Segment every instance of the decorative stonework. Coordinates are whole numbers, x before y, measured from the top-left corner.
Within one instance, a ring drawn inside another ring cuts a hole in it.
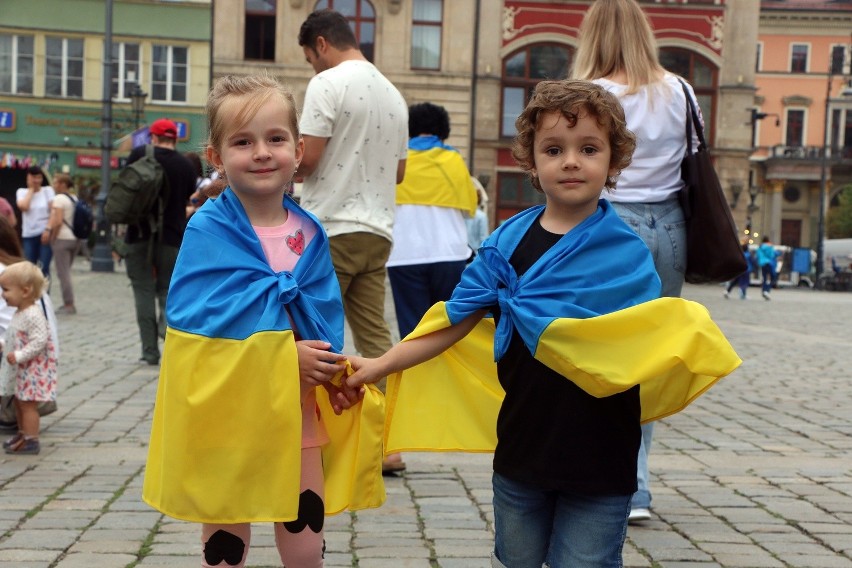
[[[813,102],[811,98],[800,95],[791,95],[789,96],[783,97],[782,102],[784,106],[799,106],[810,107]]]
[[[508,6],[503,9],[502,28],[502,35],[504,42],[512,39],[520,32],[515,27],[515,17],[520,10],[517,8]]]
[[[298,9],[302,8],[303,4],[303,0],[290,0],[290,4],[293,9]]]
[[[399,13],[401,9],[401,0],[389,0],[388,9],[389,13],[395,15]]]

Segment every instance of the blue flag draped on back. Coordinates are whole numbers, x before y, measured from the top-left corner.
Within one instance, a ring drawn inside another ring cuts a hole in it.
[[[298,513],[302,413],[296,339],[326,340],[337,353],[343,347],[343,312],[338,283],[331,262],[326,235],[316,219],[287,197],[282,207],[310,218],[318,230],[292,271],[273,272],[239,199],[229,188],[220,197],[205,204],[189,222],[171,282],[167,308],[168,325],[142,498],[155,508],[173,517],[199,522],[222,523],[294,520]],[[326,485],[326,513],[379,506],[384,498],[381,467],[382,394],[369,389],[363,402],[335,417],[323,388],[317,388],[317,402],[331,442],[322,449]],[[290,317],[299,335],[295,338]]]

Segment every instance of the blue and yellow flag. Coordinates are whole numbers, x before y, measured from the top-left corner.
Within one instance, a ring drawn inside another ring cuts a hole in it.
[[[434,305],[406,341],[455,324],[479,310],[499,305],[502,314],[496,327],[492,318],[483,319],[467,337],[436,358],[389,378],[387,396],[386,451],[493,451],[496,444],[496,421],[504,393],[498,381],[496,363],[506,351],[515,330],[536,359],[596,397],[610,396],[640,384],[642,421],[655,420],[679,411],[742,363],[703,305],[678,298],[659,298],[660,283],[647,247],[618,217],[609,204],[602,199],[597,212],[568,233],[519,278],[508,261],[523,236],[541,214],[541,206],[526,210],[503,224],[484,243],[480,253],[466,270],[450,301]]]
[[[396,204],[424,205],[460,209],[472,217],[477,207],[477,195],[465,162],[455,148],[444,144],[436,135],[413,137],[409,143],[404,181],[396,186]]]
[[[218,198],[207,203],[190,219],[171,282],[167,307],[167,330],[143,490],[143,501],[169,516],[194,522],[227,523],[294,520],[298,514],[302,419],[299,373],[294,334],[288,313],[301,339],[327,340],[337,353],[343,348],[343,310],[337,278],[332,267],[326,235],[316,219],[287,197],[282,206],[312,219],[318,230],[292,272],[274,273],[239,200],[229,188]],[[331,409],[325,389],[316,388],[321,419],[332,440],[323,449],[326,513],[380,506],[385,497],[381,473],[383,397],[376,389],[369,390],[361,403],[337,417]]]

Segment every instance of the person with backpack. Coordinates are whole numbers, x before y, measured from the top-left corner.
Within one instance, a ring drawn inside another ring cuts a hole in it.
[[[141,360],[150,365],[159,365],[160,356],[158,337],[165,336],[165,306],[169,284],[186,226],[186,207],[195,188],[196,173],[191,163],[176,149],[178,128],[172,120],[162,118],[154,121],[149,128],[154,159],[162,168],[162,183],[156,190],[157,196],[146,217],[128,224],[125,239],[127,245],[126,270],[133,290],[142,350]],[[130,153],[125,170],[134,171],[133,164],[146,159],[147,147],[139,146]],[[125,186],[117,185],[122,179],[122,175],[109,191],[117,196],[127,195]],[[105,210],[107,217],[116,222],[110,211],[111,199],[108,195]],[[140,183],[141,192],[148,194],[153,190]],[[132,202],[125,201],[126,207],[133,208]]]
[[[74,315],[76,311],[71,275],[71,267],[80,247],[80,241],[74,230],[74,224],[76,209],[80,200],[69,192],[74,185],[69,174],[59,173],[53,176],[53,185],[56,195],[52,203],[50,217],[48,221],[48,228],[55,266],[61,287],[63,305],[56,310],[57,314]],[[89,231],[91,231],[92,219],[89,218]],[[88,210],[91,216],[91,209],[85,206]]]

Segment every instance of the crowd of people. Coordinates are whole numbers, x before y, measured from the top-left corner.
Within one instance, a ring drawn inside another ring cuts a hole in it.
[[[315,73],[298,110],[293,94],[267,73],[218,78],[207,101],[208,141],[203,155],[178,152],[176,123],[160,118],[149,126],[155,159],[163,168],[161,224],[126,227],[123,251],[134,296],[143,363],[161,366],[143,493],[144,501],[169,516],[201,523],[202,566],[245,566],[253,522],[273,522],[280,559],[286,566],[323,566],[323,515],[382,505],[382,477],[406,471],[399,449],[494,450],[495,567],[619,566],[627,524],[651,518],[648,461],[654,419],[683,408],[682,396],[657,393],[704,390],[737,367],[740,361],[708,315],[679,298],[684,279],[684,217],[677,198],[684,149],[687,84],[661,67],[649,21],[635,0],[597,0],[585,15],[571,76],[540,82],[518,120],[513,155],[546,203],[514,215],[491,234],[486,210],[487,194],[455,148],[447,144],[451,128],[448,110],[429,101],[408,105],[399,90],[364,56],[345,16],[333,10],[316,10],[303,22],[297,40]],[[38,453],[38,402],[55,399],[56,372],[36,390],[24,361],[57,361],[46,315],[38,304],[53,256],[62,291],[61,315],[77,313],[69,270],[80,243],[67,231],[74,204],[68,175],[55,175],[51,187],[34,168],[17,197],[26,263],[0,256],[0,285],[9,310],[0,391],[15,400],[17,432],[4,445],[9,452]],[[659,324],[650,335],[668,351],[640,349],[635,334],[612,339],[624,360],[594,354],[599,334],[628,327],[639,318]],[[385,278],[390,282],[401,341],[394,346],[384,312]],[[463,401],[481,420],[445,415],[441,410],[448,397]],[[358,355],[342,355],[345,316]],[[468,353],[435,371],[432,364],[456,349]],[[693,372],[692,361],[712,350],[714,365]],[[30,329],[28,346],[8,330]],[[146,156],[141,146],[128,157],[129,165]],[[681,332],[687,319],[703,333]],[[303,183],[298,201],[290,197],[295,182]],[[452,441],[423,440],[435,431]],[[395,416],[386,425],[385,396]],[[276,451],[270,451],[269,432],[276,432]]]

